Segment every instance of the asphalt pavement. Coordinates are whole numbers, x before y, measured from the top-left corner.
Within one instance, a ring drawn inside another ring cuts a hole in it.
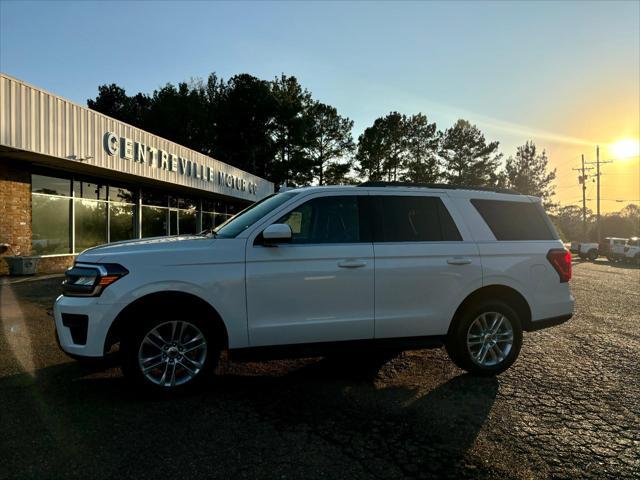
[[[574,263],[573,291],[577,299],[576,316],[561,327],[525,334],[524,347],[514,367],[493,379],[474,378],[455,368],[442,349],[406,352],[398,355],[366,355],[242,364],[223,363],[215,379],[203,391],[174,398],[147,398],[130,389],[115,366],[104,364],[85,368],[63,355],[56,347],[51,312],[60,277],[0,284],[0,478],[289,478],[321,479],[368,478],[466,478],[539,479],[556,478],[623,479],[640,478],[640,268],[598,261]]]

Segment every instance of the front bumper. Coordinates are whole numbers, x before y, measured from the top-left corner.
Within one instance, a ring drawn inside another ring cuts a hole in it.
[[[54,315],[57,339],[61,349],[72,356],[89,357],[99,358],[105,356],[105,343],[109,329],[119,310],[118,306],[98,303],[96,297],[66,297],[61,295],[56,300],[53,311]],[[78,337],[77,332],[73,332],[68,319],[76,316],[87,316],[86,341],[82,335]],[[63,320],[63,314],[68,320]]]

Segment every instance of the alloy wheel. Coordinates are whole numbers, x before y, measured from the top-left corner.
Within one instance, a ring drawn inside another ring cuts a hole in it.
[[[508,318],[500,312],[485,312],[476,317],[469,327],[467,334],[467,348],[473,362],[478,365],[484,367],[491,367],[499,364],[505,360],[509,354],[513,346],[514,336],[513,328]]]
[[[174,387],[188,383],[196,377],[203,368],[207,357],[207,343],[206,338],[200,329],[192,323],[185,321],[169,321],[153,327],[143,338],[138,351],[138,367],[145,378],[151,382],[162,387]]]

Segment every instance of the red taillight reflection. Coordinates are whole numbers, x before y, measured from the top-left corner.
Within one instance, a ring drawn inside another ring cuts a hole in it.
[[[547,254],[547,258],[548,260],[560,276],[560,282],[563,283],[568,282],[572,276],[572,262],[571,253],[565,249],[551,249]]]

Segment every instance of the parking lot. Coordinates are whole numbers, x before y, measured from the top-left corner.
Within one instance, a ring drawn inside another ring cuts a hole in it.
[[[89,369],[69,360],[56,348],[50,311],[60,277],[0,285],[0,478],[171,478],[219,477],[224,478],[554,478],[640,478],[640,268],[599,261],[574,263],[573,291],[577,299],[576,316],[560,327],[527,334],[521,356],[511,369],[495,379],[472,378],[453,366],[443,350],[413,351],[394,356],[371,355],[222,366],[218,378],[203,392],[171,399],[147,399],[128,389],[118,369],[103,364]]]

